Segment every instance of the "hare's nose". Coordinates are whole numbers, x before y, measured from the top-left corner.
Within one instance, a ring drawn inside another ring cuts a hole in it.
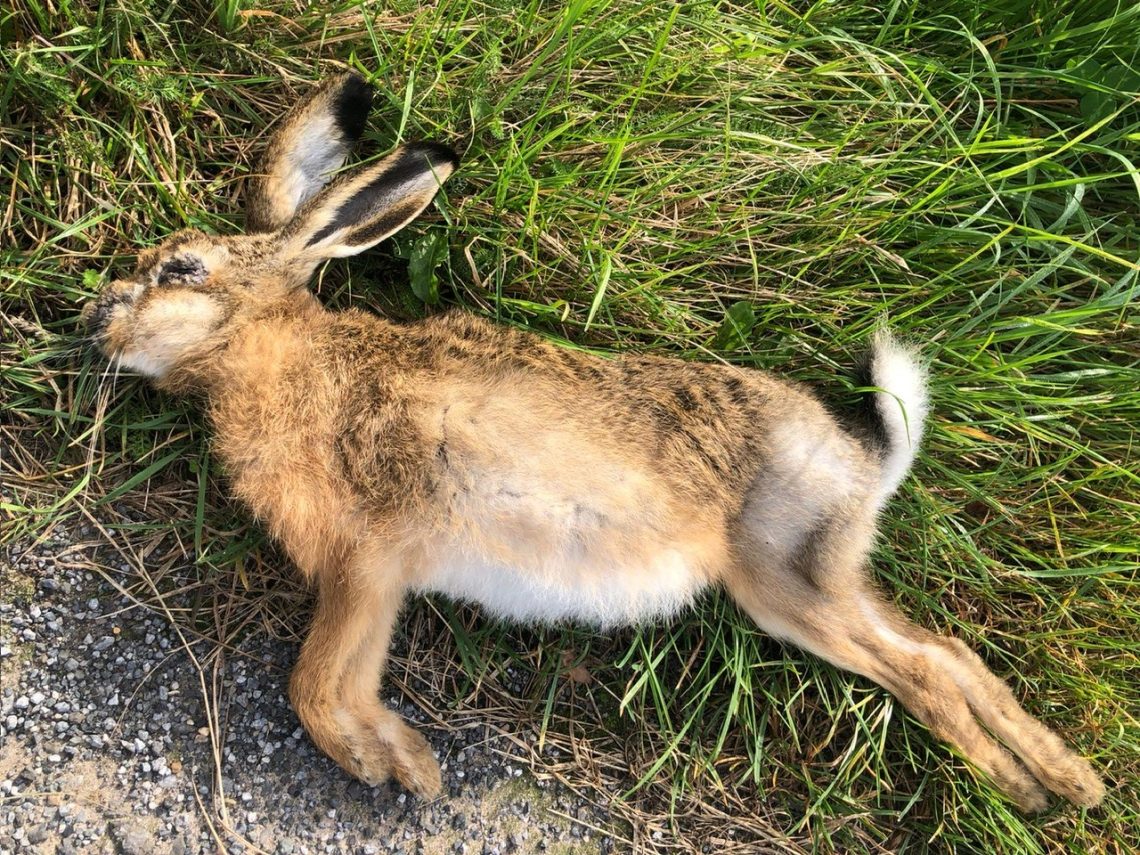
[[[106,324],[116,306],[133,304],[135,297],[135,290],[131,287],[125,287],[115,283],[110,286],[100,295],[86,304],[81,311],[80,320],[92,334],[98,334]]]
[[[108,295],[104,295],[87,303],[81,312],[80,319],[87,328],[88,333],[94,336],[98,336],[106,325],[113,309],[119,301],[112,299],[108,299]]]
[[[80,318],[80,322],[84,325],[88,327],[91,323],[96,310],[96,306],[97,300],[91,300],[84,305],[81,311]]]

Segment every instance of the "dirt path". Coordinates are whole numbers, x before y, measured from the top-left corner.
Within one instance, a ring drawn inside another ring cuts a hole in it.
[[[19,545],[0,558],[0,828],[0,852],[196,853],[221,851],[406,853],[619,852],[623,845],[593,829],[609,826],[606,812],[553,782],[537,780],[523,765],[517,743],[476,723],[449,733],[428,724],[423,713],[386,686],[385,699],[427,733],[443,766],[445,795],[425,805],[391,784],[372,789],[350,779],[311,745],[285,699],[286,675],[295,655],[294,646],[252,631],[241,649],[209,657],[211,642],[180,637],[166,617],[138,607],[103,575],[91,572],[82,544],[98,541],[97,531],[80,528],[71,533],[60,528],[43,545]]]

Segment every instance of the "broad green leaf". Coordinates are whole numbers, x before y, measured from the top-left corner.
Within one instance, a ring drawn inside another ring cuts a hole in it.
[[[439,302],[438,280],[436,270],[446,254],[447,244],[446,237],[442,232],[432,231],[423,235],[414,243],[408,258],[409,279],[413,293],[424,303],[435,305]]]
[[[715,351],[735,351],[745,344],[756,322],[755,312],[751,304],[745,301],[740,301],[732,305],[726,313],[724,321],[712,341],[711,348]]]

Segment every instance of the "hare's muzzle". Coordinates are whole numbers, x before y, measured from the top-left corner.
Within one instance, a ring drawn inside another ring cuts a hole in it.
[[[85,325],[90,336],[97,340],[101,338],[116,310],[122,307],[128,309],[133,305],[137,295],[137,290],[133,283],[116,281],[112,283],[97,297],[88,302],[81,311],[80,320]]]

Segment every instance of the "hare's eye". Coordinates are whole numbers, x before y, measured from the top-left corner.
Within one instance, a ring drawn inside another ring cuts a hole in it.
[[[174,256],[163,261],[158,268],[156,275],[157,284],[165,286],[169,285],[192,286],[199,285],[204,282],[207,277],[207,272],[204,262],[195,255],[183,254]]]

